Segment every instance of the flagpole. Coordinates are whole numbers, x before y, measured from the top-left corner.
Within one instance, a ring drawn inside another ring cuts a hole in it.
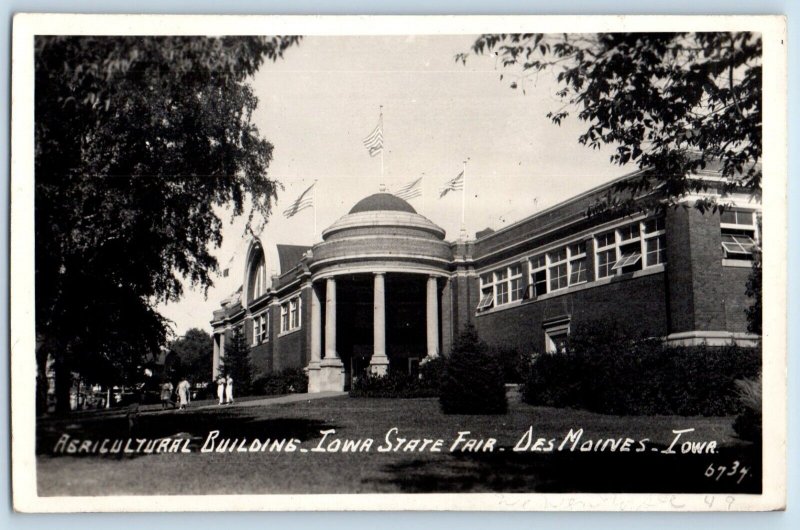
[[[382,192],[386,191],[384,180],[384,149],[381,145],[381,182],[379,187],[379,191]],[[383,125],[382,106],[381,104],[379,114],[379,119],[382,136],[383,134]]]
[[[316,196],[316,187],[317,179],[315,179],[314,184],[313,198],[314,221],[314,231],[312,235],[312,245],[316,241],[317,227],[317,220],[316,203],[317,205]]]
[[[465,202],[467,183],[467,173],[466,171],[467,163],[466,159],[463,163],[463,170],[462,172],[463,176],[462,195],[461,230],[461,239],[464,240],[466,239],[465,219]]]

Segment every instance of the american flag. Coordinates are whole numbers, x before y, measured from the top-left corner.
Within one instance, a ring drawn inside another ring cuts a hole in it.
[[[312,184],[298,197],[290,207],[284,210],[283,214],[286,218],[290,218],[302,210],[314,206],[313,195],[309,195],[310,190],[311,191],[315,184]]]
[[[451,191],[455,191],[462,190],[464,185],[464,171],[462,170],[457,176],[450,180],[445,183],[440,190],[440,198],[442,198]]]
[[[368,151],[370,156],[374,157],[383,152],[383,122],[382,115],[381,113],[378,123],[375,128],[362,142]]]
[[[419,178],[400,188],[393,194],[400,198],[405,200],[409,200],[418,197],[422,196],[421,183],[422,177]]]

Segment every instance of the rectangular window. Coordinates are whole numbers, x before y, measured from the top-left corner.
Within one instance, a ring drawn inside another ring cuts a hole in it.
[[[641,251],[641,243],[638,241],[636,242],[620,246],[620,258],[612,268],[612,270],[619,270],[623,273],[633,272],[642,268],[641,260],[642,256]]]
[[[509,279],[510,293],[510,300],[513,301],[521,300],[523,295],[522,266],[518,264],[509,267],[510,281]]]
[[[550,281],[549,283],[551,291],[566,288],[568,284],[567,267],[566,262],[549,267]]]
[[[550,354],[563,353],[567,352],[567,343],[570,327],[570,321],[568,317],[563,318],[544,324],[545,346],[545,351]]]
[[[503,281],[503,282],[496,284],[495,288],[496,298],[496,305],[501,305],[505,304],[509,302],[509,290],[507,282]]]
[[[665,236],[661,235],[653,238],[646,239],[646,247],[645,268],[659,264],[665,263]]]
[[[290,330],[289,319],[289,310],[288,303],[282,303],[281,306],[281,332],[285,332]]]
[[[597,273],[597,279],[610,276],[614,274],[612,269],[616,262],[617,257],[616,250],[616,243],[615,232],[611,231],[597,236],[595,239],[597,251],[596,253]]]
[[[543,295],[547,293],[547,277],[546,258],[543,254],[530,259],[531,277],[530,288],[531,296],[535,298]]]
[[[301,300],[299,296],[297,296],[287,301],[286,301],[281,304],[281,332],[285,332],[292,331],[301,327]]]
[[[720,217],[722,241],[722,247],[725,258],[729,259],[752,260],[753,256],[753,252],[757,247],[756,238],[757,237],[754,211],[740,210],[727,210],[722,212]]]
[[[260,326],[261,322],[261,316],[255,316],[252,321],[253,326],[253,330],[252,337],[253,335],[253,340],[252,344],[255,345],[259,344],[260,339],[261,335],[261,330]]]
[[[573,285],[586,282],[587,280],[586,242],[579,242],[568,246],[569,254],[569,285]]]
[[[270,317],[269,312],[262,313],[261,330],[261,341],[266,343],[269,339]]]
[[[494,298],[492,288],[482,290],[481,299],[477,308],[478,312],[492,307]]]

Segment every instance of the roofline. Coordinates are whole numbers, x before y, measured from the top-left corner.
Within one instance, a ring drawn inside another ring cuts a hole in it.
[[[633,178],[647,172],[651,168],[646,168],[622,175],[602,184],[598,185],[547,208],[526,217],[509,225],[494,231],[478,239],[476,237],[475,241],[484,241],[518,226],[540,216],[558,209],[568,204],[579,200],[622,181]]]

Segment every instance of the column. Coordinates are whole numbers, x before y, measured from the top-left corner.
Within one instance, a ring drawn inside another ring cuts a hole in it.
[[[308,392],[311,393],[319,392],[319,384],[322,337],[322,328],[321,301],[317,291],[312,282],[310,295],[311,299],[310,338],[310,360],[307,368],[308,378]]]
[[[427,331],[427,353],[429,358],[437,357],[439,353],[439,321],[438,294],[437,279],[431,275],[427,281],[426,319]]]
[[[373,341],[374,345],[373,352],[370,362],[370,370],[373,374],[382,375],[386,374],[388,369],[388,358],[386,354],[385,323],[385,273],[381,272],[374,273],[374,286]]]
[[[334,278],[328,278],[326,281],[326,301],[325,348],[325,358],[321,360],[320,364],[319,381],[316,391],[336,391],[340,392],[344,390],[345,378],[344,367],[338,355],[336,347],[336,318],[337,314],[336,299],[336,283]]]
[[[338,358],[336,347],[336,286],[335,278],[328,278],[326,282],[326,315],[325,338],[325,360],[331,360]]]
[[[219,374],[220,348],[220,338],[219,334],[214,334],[213,343],[212,371],[212,379],[216,380]]]

